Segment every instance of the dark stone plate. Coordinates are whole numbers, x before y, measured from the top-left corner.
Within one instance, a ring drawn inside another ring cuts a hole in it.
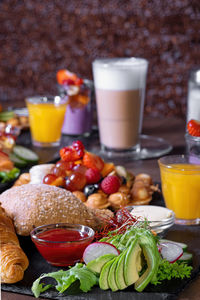
[[[0,194],[11,187],[14,183],[16,179],[5,183],[0,183]]]
[[[93,299],[100,300],[108,299],[123,300],[129,299],[142,300],[155,300],[176,299],[177,295],[193,280],[200,271],[200,226],[185,226],[175,225],[167,232],[166,238],[179,242],[187,243],[188,247],[188,251],[193,254],[193,269],[191,278],[182,280],[176,280],[166,281],[157,286],[150,285],[141,293],[137,293],[132,286],[123,291],[115,292],[101,290],[97,287],[93,288],[92,291],[87,294],[83,293],[76,295],[67,295],[67,298],[73,300]],[[53,272],[60,269],[48,264],[42,257],[37,250],[29,237],[19,237],[21,247],[23,248],[29,259],[30,264],[24,275],[24,279],[18,283],[10,285],[2,284],[1,288],[4,291],[9,291],[21,294],[32,295],[31,288],[33,281],[39,277],[43,273]],[[58,299],[66,297],[66,294],[59,296],[57,292],[53,290],[43,293],[41,297],[52,299]],[[164,205],[163,201],[157,197],[151,203],[155,205]]]

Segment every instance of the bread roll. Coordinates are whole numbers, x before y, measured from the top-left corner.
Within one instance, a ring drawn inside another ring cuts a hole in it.
[[[0,278],[2,282],[7,283],[14,283],[19,281],[24,277],[24,272],[27,268],[29,263],[27,257],[23,251],[20,247],[19,242],[14,230],[14,227],[10,218],[6,215],[4,210],[0,206],[0,260],[1,258],[0,265]]]
[[[13,219],[14,225],[18,234],[23,236],[29,235],[33,228],[43,225],[57,223],[64,223],[81,224],[89,226],[95,229],[99,227],[103,222],[101,218],[98,218],[92,209],[88,208],[76,197],[70,192],[64,189],[53,186],[42,184],[28,184],[20,186],[14,187],[6,191],[0,195],[0,202],[2,203],[2,207],[6,210],[7,214]]]

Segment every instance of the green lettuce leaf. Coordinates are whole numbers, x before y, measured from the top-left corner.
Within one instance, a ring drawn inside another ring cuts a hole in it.
[[[80,288],[83,292],[87,292],[91,290],[91,289],[94,285],[98,284],[98,277],[84,265],[78,262],[75,266],[66,271],[61,270],[57,272],[54,272],[41,275],[37,280],[35,280],[32,286],[32,291],[35,297],[38,298],[40,294],[41,293],[54,286],[54,285],[50,284],[48,285],[44,285],[44,283],[40,283],[40,280],[44,278],[49,277],[55,279],[57,283],[57,285],[55,285],[56,290],[60,292],[61,293],[68,290],[68,289],[74,282],[78,280],[80,283]]]

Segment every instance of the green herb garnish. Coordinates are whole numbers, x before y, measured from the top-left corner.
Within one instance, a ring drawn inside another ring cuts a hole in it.
[[[0,181],[1,183],[5,183],[11,181],[15,179],[19,176],[20,172],[21,171],[17,168],[13,168],[12,170],[8,172],[4,171],[1,171],[0,174]]]
[[[69,288],[74,282],[78,280],[80,283],[79,289],[83,291],[83,292],[87,292],[91,290],[91,289],[94,285],[98,284],[98,277],[92,272],[84,265],[78,262],[75,266],[66,271],[61,270],[57,272],[54,272],[41,275],[38,279],[34,281],[32,288],[32,292],[37,299],[41,293],[54,286],[53,284],[44,285],[44,283],[40,283],[40,280],[47,277],[50,277],[56,280],[57,284],[58,285],[55,285],[56,290],[62,293],[69,289]]]
[[[177,261],[178,262],[171,263],[164,259],[162,261],[161,259],[159,266],[158,271],[154,279],[151,283],[155,285],[160,284],[163,280],[167,280],[176,279],[181,278],[179,279],[189,278],[191,274],[192,268],[192,267],[183,262],[181,263]]]

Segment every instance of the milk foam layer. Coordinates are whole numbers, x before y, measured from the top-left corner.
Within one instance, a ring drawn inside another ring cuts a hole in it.
[[[145,88],[146,82],[145,77],[146,79],[146,75],[148,63],[145,59],[137,58],[122,58],[120,59],[104,59],[96,60],[93,64],[93,71],[95,86],[95,88],[99,89],[114,90],[134,90],[141,89]]]

